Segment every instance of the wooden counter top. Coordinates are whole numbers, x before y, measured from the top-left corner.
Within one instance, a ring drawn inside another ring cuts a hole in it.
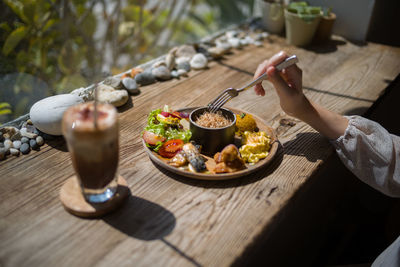
[[[205,105],[227,87],[238,87],[250,81],[258,64],[280,50],[297,55],[300,60],[299,66],[303,69],[305,94],[314,101],[336,112],[343,114],[361,114],[372,105],[387,86],[400,73],[400,49],[372,43],[362,46],[356,45],[337,37],[328,45],[307,50],[286,45],[281,37],[271,36],[262,47],[247,46],[218,62],[211,62],[207,70],[190,72],[189,77],[141,87],[141,93],[120,109],[120,157],[119,172],[128,182],[132,195],[122,208],[100,219],[82,219],[71,215],[64,210],[58,196],[61,186],[74,173],[65,143],[61,138],[42,146],[40,150],[17,158],[9,156],[6,161],[0,161],[0,265],[5,266],[204,266],[231,266],[266,229],[277,229],[276,218],[284,219],[285,208],[304,185],[312,181],[314,173],[334,151],[328,141],[307,125],[286,115],[281,111],[278,99],[269,82],[263,82],[267,89],[265,98],[257,96],[249,89],[226,105],[247,111],[261,117],[276,129],[282,146],[275,160],[266,168],[250,176],[226,181],[200,181],[177,176],[155,166],[149,159],[142,145],[140,135],[145,125],[148,112],[167,104],[174,108]],[[284,123],[287,118],[291,123]]]

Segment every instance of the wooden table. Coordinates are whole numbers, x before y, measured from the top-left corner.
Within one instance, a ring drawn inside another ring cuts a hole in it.
[[[286,45],[281,37],[271,36],[262,47],[249,46],[235,52],[219,62],[211,62],[207,70],[190,72],[189,77],[142,87],[140,95],[132,97],[132,101],[121,109],[119,115],[121,130],[119,172],[127,179],[132,195],[122,208],[100,219],[81,219],[66,212],[59,201],[59,191],[64,182],[74,173],[64,141],[60,139],[49,142],[38,151],[17,158],[11,157],[0,163],[0,265],[7,266],[223,266],[232,265],[262,238],[266,239],[265,233],[279,230],[279,221],[284,220],[286,209],[305,185],[313,181],[314,174],[334,151],[328,141],[307,125],[286,115],[281,111],[278,99],[270,84],[264,82],[267,89],[265,97],[256,96],[251,89],[230,102],[228,106],[245,110],[262,118],[277,130],[282,146],[275,160],[266,168],[247,177],[226,181],[199,181],[177,176],[154,166],[142,146],[140,135],[146,123],[148,112],[167,104],[174,108],[205,105],[223,89],[242,85],[252,79],[253,73],[260,62],[282,49],[297,55],[300,60],[299,66],[303,69],[305,94],[314,101],[336,112],[343,114],[361,114],[372,105],[387,86],[400,73],[400,49],[372,43],[361,46],[353,44],[337,37],[328,45],[307,50]],[[266,251],[266,257],[275,251]]]

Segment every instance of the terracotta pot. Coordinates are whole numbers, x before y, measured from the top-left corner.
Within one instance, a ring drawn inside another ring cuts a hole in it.
[[[336,19],[336,15],[334,13],[330,13],[330,15],[328,16],[322,16],[320,20],[320,22],[315,33],[313,42],[318,43],[325,43],[329,41],[331,37],[332,33],[333,26]]]
[[[285,19],[286,35],[287,43],[298,46],[305,46],[311,43],[320,20],[320,16],[318,16],[313,20],[308,22],[304,20],[298,15],[294,13],[290,12],[285,9],[284,13],[285,15]]]
[[[263,0],[257,0],[260,2],[259,5],[262,11],[262,19],[263,25],[266,31],[273,33],[279,34],[283,31],[285,22],[283,9],[284,11],[283,5],[279,3],[273,3],[267,2]]]

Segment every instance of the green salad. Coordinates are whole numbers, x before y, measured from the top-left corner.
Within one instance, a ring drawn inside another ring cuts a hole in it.
[[[143,138],[149,148],[156,152],[157,152],[164,143],[170,140],[176,139],[180,139],[185,143],[189,142],[192,135],[189,124],[188,117],[189,114],[170,110],[168,106],[166,105],[163,110],[161,109],[152,110],[148,116],[147,124],[144,130],[143,134]]]

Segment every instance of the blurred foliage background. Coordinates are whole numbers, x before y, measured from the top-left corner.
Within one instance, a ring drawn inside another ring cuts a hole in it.
[[[1,0],[0,5],[1,20],[0,25],[0,123],[4,123],[29,112],[30,107],[37,101],[47,96],[69,92],[77,88],[85,87],[110,75],[119,73],[166,53],[173,46],[197,41],[202,38],[232,24],[236,24],[252,16],[253,0],[90,0]]]

